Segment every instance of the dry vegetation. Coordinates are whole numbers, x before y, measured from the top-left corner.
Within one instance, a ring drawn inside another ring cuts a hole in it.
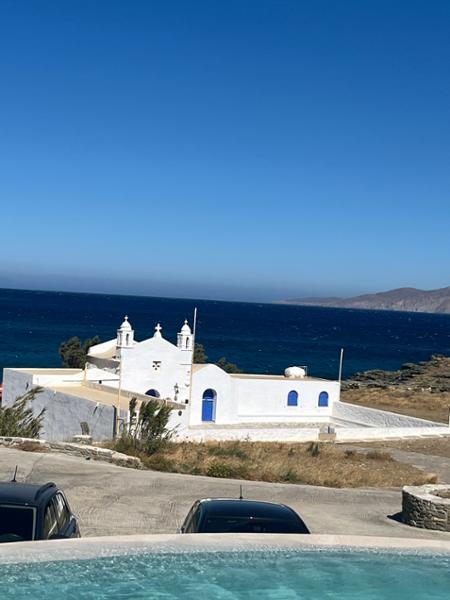
[[[444,423],[448,423],[450,400],[450,393],[446,392],[431,392],[427,390],[409,390],[395,386],[391,386],[387,388],[348,389],[342,392],[341,397],[342,401],[393,412]]]
[[[436,475],[426,473],[410,465],[397,462],[387,453],[376,450],[365,452],[322,443],[294,444],[247,442],[192,443],[169,443],[164,449],[150,456],[140,456],[147,468],[155,470],[225,478],[232,478],[262,481],[296,483],[334,487],[393,487],[436,482]]]
[[[341,399],[345,402],[381,409],[444,423],[448,423],[450,400],[450,357],[441,355],[433,355],[429,360],[416,363],[406,363],[399,369],[395,371],[371,370],[356,374],[350,379],[343,381]]]

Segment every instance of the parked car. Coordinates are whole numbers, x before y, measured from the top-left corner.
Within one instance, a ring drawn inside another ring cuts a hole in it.
[[[271,533],[304,534],[310,533],[306,525],[297,513],[286,505],[242,499],[224,499],[219,498],[197,500],[191,508],[181,528],[181,533]]]
[[[80,537],[78,521],[72,512],[63,491],[53,483],[47,483],[43,485],[13,482],[0,483],[0,542],[26,541]]]

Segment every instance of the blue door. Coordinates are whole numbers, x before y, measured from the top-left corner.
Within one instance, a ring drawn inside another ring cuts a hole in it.
[[[215,421],[216,392],[212,389],[208,389],[203,393],[202,406],[202,422],[211,422]]]

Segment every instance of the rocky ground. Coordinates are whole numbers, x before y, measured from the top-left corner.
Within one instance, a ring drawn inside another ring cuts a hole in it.
[[[417,363],[406,363],[397,371],[372,370],[356,374],[350,379],[344,380],[342,384],[342,401],[367,406],[441,422],[448,422],[450,402],[450,357],[441,355],[433,355],[430,360]]]

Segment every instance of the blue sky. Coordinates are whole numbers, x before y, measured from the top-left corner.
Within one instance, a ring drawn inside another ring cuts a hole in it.
[[[0,187],[1,215],[0,286],[249,300],[265,300],[306,295],[344,295],[407,286],[432,288],[450,285],[450,5],[449,1],[353,0],[268,1],[262,0],[186,1],[0,0]]]

